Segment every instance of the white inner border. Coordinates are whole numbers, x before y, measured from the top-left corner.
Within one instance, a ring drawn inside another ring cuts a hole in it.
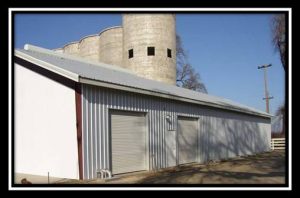
[[[291,83],[292,64],[291,60],[292,48],[292,44],[291,40],[292,36],[291,32],[292,30],[292,8],[9,8],[9,22],[8,26],[9,30],[9,51],[8,55],[9,69],[9,141],[9,173],[9,190],[291,190],[292,188],[292,173],[291,175],[292,167],[291,165],[292,161],[291,157],[292,151],[291,152],[292,145],[292,133],[291,129],[292,123],[292,111],[291,104],[292,106],[291,95]],[[13,66],[11,61],[12,55],[12,11],[46,11],[62,11],[66,12],[71,11],[117,11],[115,12],[124,11],[173,11],[175,12],[180,11],[226,11],[230,12],[239,11],[264,11],[268,12],[277,11],[287,11],[289,18],[289,33],[288,37],[289,47],[289,56],[288,54],[289,62],[289,74],[288,72],[289,79],[288,83],[289,95],[289,139],[288,137],[289,145],[289,150],[288,154],[289,158],[289,173],[288,171],[289,178],[289,187],[24,187],[12,187],[12,180],[11,176],[12,166],[11,146],[12,136],[12,127],[11,129],[12,122],[11,118],[12,114],[12,94],[11,80],[12,74],[12,68]]]

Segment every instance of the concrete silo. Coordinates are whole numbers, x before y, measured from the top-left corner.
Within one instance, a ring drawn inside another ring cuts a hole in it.
[[[78,45],[80,44],[76,41],[77,42],[72,42],[67,44],[63,47],[63,51],[64,53],[76,56],[80,56],[79,54],[79,50]]]
[[[129,69],[135,72],[138,76],[171,84],[176,84],[176,41],[175,18],[175,14],[123,14],[123,64]]]
[[[104,30],[99,33],[99,38],[100,42],[99,49],[99,61],[105,63],[124,67],[123,63],[122,65],[123,58],[122,60],[123,51],[122,53],[123,39],[123,28],[119,26],[114,26],[116,27],[111,27]]]
[[[100,41],[99,36],[98,34],[93,34],[95,35],[91,35],[83,37],[79,42],[79,56],[83,57],[81,58],[87,58],[85,59],[96,61],[100,61],[99,56]]]

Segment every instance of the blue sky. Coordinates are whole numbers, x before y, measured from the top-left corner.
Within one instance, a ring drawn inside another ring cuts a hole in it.
[[[265,101],[261,100],[264,96],[263,71],[256,68],[259,65],[272,63],[273,66],[268,69],[269,94],[275,97],[270,102],[270,109],[272,114],[284,101],[284,71],[281,64],[279,54],[274,51],[271,41],[270,14],[176,14],[176,27],[177,33],[181,36],[184,47],[188,53],[189,60],[192,66],[198,71],[210,94],[222,97],[265,111]],[[98,33],[103,29],[112,26],[121,25],[121,14],[16,14],[14,23],[15,39],[15,48],[22,48],[27,43],[50,49],[61,47],[65,44],[72,41],[76,41],[86,35]]]

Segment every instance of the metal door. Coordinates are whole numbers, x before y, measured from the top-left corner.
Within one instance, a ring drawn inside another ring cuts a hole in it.
[[[170,130],[166,132],[166,145],[167,161],[167,167],[176,166],[176,131],[172,130]]]
[[[135,171],[146,170],[146,139],[147,141],[146,132],[146,121],[145,114],[141,113],[131,112],[111,112],[111,137],[112,161],[112,173],[115,174]]]
[[[188,163],[195,162],[197,161],[198,137],[198,130],[197,123],[198,125],[198,120],[194,118],[182,117],[178,117],[178,129],[177,127],[178,135],[178,150],[179,164],[183,164]]]

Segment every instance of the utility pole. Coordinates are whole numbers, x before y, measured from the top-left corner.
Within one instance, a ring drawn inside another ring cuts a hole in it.
[[[264,76],[265,92],[265,98],[262,99],[265,100],[266,100],[266,112],[269,113],[269,99],[273,99],[275,97],[271,96],[270,98],[269,94],[267,82],[267,68],[273,65],[271,64],[266,65],[258,66],[258,69],[262,69],[263,67],[264,71]]]

